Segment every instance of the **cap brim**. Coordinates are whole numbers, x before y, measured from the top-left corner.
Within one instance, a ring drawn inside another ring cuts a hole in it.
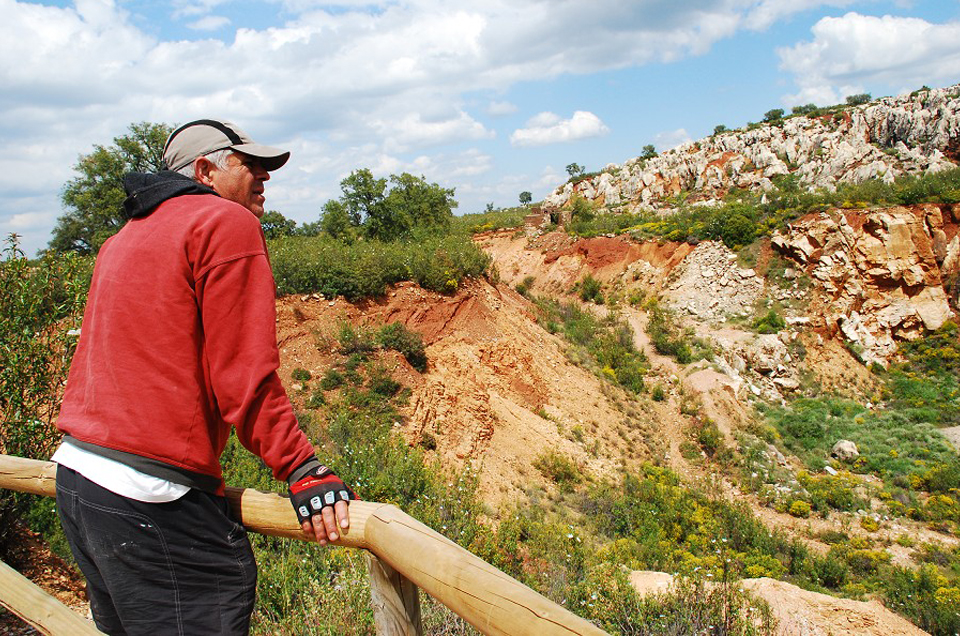
[[[277,170],[287,162],[291,152],[272,147],[254,143],[230,146],[232,149],[254,157],[258,158],[263,168],[269,171]]]

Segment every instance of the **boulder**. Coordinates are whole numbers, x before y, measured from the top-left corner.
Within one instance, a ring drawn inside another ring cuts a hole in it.
[[[839,460],[844,462],[853,460],[859,457],[860,453],[855,443],[849,440],[840,440],[835,443],[831,450],[831,456]]]

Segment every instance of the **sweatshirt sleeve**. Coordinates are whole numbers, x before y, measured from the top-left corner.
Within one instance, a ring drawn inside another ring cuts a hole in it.
[[[279,358],[276,336],[276,309],[275,284],[258,223],[256,228],[262,248],[255,253],[248,249],[235,251],[233,256],[210,263],[197,278],[196,291],[204,335],[205,354],[210,381],[221,417],[235,429],[242,445],[261,458],[271,469],[275,478],[284,481],[296,467],[314,455],[314,448],[299,427],[291,404],[278,376]]]

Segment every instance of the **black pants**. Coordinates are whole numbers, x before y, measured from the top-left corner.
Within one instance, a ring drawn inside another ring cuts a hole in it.
[[[117,495],[61,465],[57,473],[57,510],[74,557],[87,580],[88,595],[97,627],[110,635],[224,635],[247,634],[255,599],[256,563],[244,528],[232,519],[226,500],[194,489],[172,503],[144,503]]]

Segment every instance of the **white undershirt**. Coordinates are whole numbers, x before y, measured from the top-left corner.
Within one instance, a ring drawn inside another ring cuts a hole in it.
[[[51,460],[76,471],[89,480],[114,493],[132,499],[149,503],[163,503],[177,500],[189,491],[189,487],[143,473],[122,463],[85,450],[64,441],[54,454]]]

